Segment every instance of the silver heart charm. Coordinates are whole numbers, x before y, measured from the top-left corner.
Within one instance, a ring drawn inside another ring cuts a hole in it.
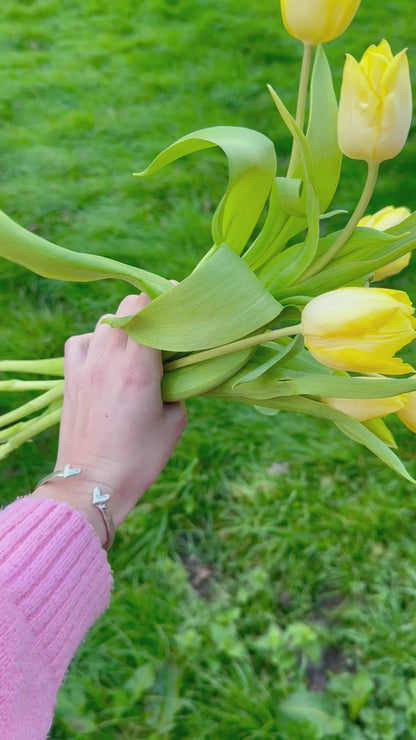
[[[71,476],[76,475],[82,472],[82,470],[78,468],[71,468],[70,464],[66,464],[64,468],[63,473],[63,478],[66,478]]]
[[[110,496],[109,494],[101,494],[100,488],[96,487],[93,492],[93,504],[96,505],[104,504],[105,502],[109,500]]]

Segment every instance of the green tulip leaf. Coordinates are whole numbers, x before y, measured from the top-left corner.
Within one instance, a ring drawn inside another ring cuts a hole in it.
[[[253,365],[256,361],[260,364],[251,371],[241,375],[234,381],[233,388],[241,384],[247,383],[255,380],[273,367],[283,362],[283,360],[287,361],[298,353],[304,346],[302,335],[297,335],[292,340],[267,343],[259,348],[256,353],[256,357],[253,361]]]
[[[256,406],[254,404],[253,408],[254,410],[263,415],[268,417],[275,416],[279,413],[279,410],[266,407]]]
[[[345,414],[317,401],[302,397],[267,399],[264,404],[268,408],[275,408],[313,416],[333,421],[346,436],[366,447],[389,467],[411,483],[416,484],[416,482],[410,475],[396,454],[363,424]],[[256,401],[255,406],[264,405]],[[250,405],[254,405],[251,401],[247,401]]]
[[[351,424],[351,421],[357,421],[347,417],[348,421],[340,422],[335,422],[340,431],[352,440],[365,446],[377,456],[380,460],[408,481],[416,484],[416,482],[408,472],[401,461],[388,445],[384,444],[380,439],[378,435],[373,434],[368,427],[357,422],[358,426]]]
[[[300,196],[301,181],[297,180],[292,181],[288,178],[275,178],[270,192],[268,213],[263,227],[257,237],[243,256],[244,261],[248,264],[253,271],[258,269],[272,256],[276,256],[285,245],[289,237],[286,236],[286,227],[289,215],[282,204],[280,199],[283,197],[284,202],[288,202],[293,203],[293,199]],[[286,181],[288,185],[284,186],[282,180]],[[306,220],[302,219],[303,228]],[[287,191],[283,192],[285,186]]]
[[[307,180],[311,181],[318,198],[320,212],[325,211],[331,201],[338,186],[342,156],[338,145],[337,126],[338,106],[332,82],[331,72],[323,47],[319,46],[316,53],[311,82],[311,102],[309,122],[305,140],[310,161],[306,169],[303,155],[299,160],[291,178],[276,178],[276,197],[271,196],[268,216],[261,232],[244,257],[253,270],[257,270],[271,259],[275,259],[291,238],[303,231],[307,224],[308,215],[306,205],[307,191],[299,188],[298,183]],[[289,125],[287,110],[284,119],[295,139],[299,144],[299,133],[295,134],[293,127]],[[273,99],[283,116],[282,102],[278,103],[272,91]],[[285,279],[290,282],[290,274],[285,263]],[[320,218],[328,218],[339,211],[323,214]],[[278,261],[278,269],[273,274],[278,276],[281,266]],[[312,208],[310,208],[309,221],[312,216]]]
[[[211,359],[192,365],[164,373],[162,380],[162,396],[164,401],[171,402],[185,400],[208,392],[231,377],[245,365],[253,351],[252,347],[231,354]]]
[[[243,370],[236,374],[232,379],[216,389],[223,397],[228,396],[240,401],[242,397],[260,400],[276,398],[282,396],[305,396],[353,399],[368,399],[385,398],[416,391],[416,376],[404,379],[380,377],[381,378],[356,377],[337,375],[326,372],[316,372],[314,366],[309,366],[306,360],[307,354],[301,351],[293,358],[289,357],[283,365],[279,366],[279,357],[273,365],[273,356],[266,357],[266,348],[262,348],[261,354],[257,352]],[[296,342],[293,342],[289,350],[296,349]],[[302,368],[303,364],[303,372],[289,366]],[[263,356],[267,358],[265,362],[261,361]]]
[[[344,209],[337,209],[322,213],[320,217],[320,221],[323,221],[338,215],[348,215],[348,211]]]
[[[140,290],[146,292],[152,299],[173,287],[169,281],[155,274],[102,256],[79,252],[75,252],[56,245],[21,227],[0,210],[0,256],[24,267],[43,277],[60,280],[84,282],[110,278],[117,278],[126,281]]]
[[[185,136],[163,151],[156,157],[146,170],[136,174],[136,176],[146,176],[154,173],[176,160],[190,153],[217,146],[224,152],[228,160],[229,172],[229,180],[227,189],[214,215],[212,225],[212,234],[215,246],[225,242],[237,255],[242,252],[262,212],[270,192],[276,171],[276,156],[273,143],[268,138],[259,132],[247,128],[228,126],[219,126],[199,130]]]
[[[217,251],[199,265],[189,277],[166,293],[153,301],[133,316],[105,319],[111,326],[123,328],[135,341],[156,348],[177,352],[186,352],[212,348],[235,341],[268,324],[279,315],[282,307],[264,288],[244,262],[225,245],[221,245]]]
[[[298,395],[320,396],[351,399],[370,399],[385,398],[416,391],[416,376],[404,379],[380,377],[344,377],[337,375],[328,375],[324,376],[311,373],[300,373],[283,368],[275,371],[278,376],[290,380],[291,393]]]
[[[339,183],[342,155],[338,145],[337,128],[338,108],[337,101],[333,86],[331,71],[322,45],[318,45],[311,78],[310,97],[310,111],[306,137],[312,165],[314,187],[319,200],[321,213],[325,211],[331,202]],[[303,167],[300,161],[292,176],[304,179]]]
[[[296,389],[292,376],[312,373],[322,375],[324,379],[332,373],[329,369],[314,359],[310,352],[303,348],[303,337],[299,335],[292,340],[287,339],[285,345],[282,339],[278,341],[282,343],[283,353],[276,349],[277,342],[268,342],[258,347],[244,368],[235,374],[231,379],[215,389],[215,395],[232,398],[237,401],[242,397],[264,398],[295,393]],[[284,366],[281,370],[276,367],[284,361]]]
[[[356,229],[350,238],[333,260],[323,270],[306,280],[301,281],[290,287],[279,287],[280,282],[277,276],[275,281],[272,274],[276,271],[276,266],[267,266],[263,273],[259,273],[259,278],[278,299],[289,298],[293,293],[312,296],[350,284],[357,280],[367,278],[377,269],[391,262],[416,248],[416,212],[400,225],[400,229],[396,227],[385,232],[365,227],[360,227]],[[294,245],[280,254],[281,262],[290,264],[302,250],[303,245]],[[336,232],[320,239],[318,244],[317,257],[321,256],[333,243],[340,232]]]
[[[305,175],[304,180],[305,205],[308,229],[306,239],[301,248],[290,264],[285,263],[282,270],[279,261],[284,254],[278,256],[275,262],[276,270],[275,283],[286,286],[296,281],[314,260],[319,240],[319,221],[320,215],[319,202],[314,187],[314,180],[311,159],[306,138],[275,91],[269,85],[269,91],[282,118],[289,129],[298,147]]]
[[[305,170],[304,162],[300,158],[291,178],[277,178],[276,183],[277,197],[271,198],[268,217],[264,226],[256,240],[245,255],[245,259],[252,269],[257,270],[271,259],[275,259],[290,239],[303,230],[307,224],[307,217],[305,201],[306,193],[301,191],[297,183],[307,179],[312,180],[319,203],[319,211],[324,214],[319,218],[327,218],[340,212],[323,213],[331,202],[338,185],[342,158],[337,139],[337,120],[338,108],[329,65],[323,47],[317,48],[311,81],[311,100],[310,113],[306,139],[310,162],[309,169]],[[291,128],[291,133],[298,139]]]
[[[376,436],[384,443],[388,446],[392,448],[397,449],[397,445],[395,440],[391,432],[382,418],[377,418],[362,422],[365,427]]]
[[[306,220],[305,205],[301,202],[302,186],[302,180],[300,179],[281,177],[276,177],[275,181],[277,196],[281,207],[286,214],[296,216]]]

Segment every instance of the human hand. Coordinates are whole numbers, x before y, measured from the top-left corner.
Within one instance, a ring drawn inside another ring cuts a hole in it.
[[[186,423],[186,413],[183,404],[162,402],[160,384],[163,371],[160,351],[137,344],[123,331],[102,323],[100,318],[93,333],[72,337],[66,342],[64,364],[65,386],[56,469],[63,469],[66,464],[83,469],[82,473],[64,480],[51,481],[37,488],[32,495],[63,500],[82,511],[96,530],[103,543],[107,537],[100,514],[92,504],[92,491],[97,485],[103,494],[110,493],[110,498],[107,504],[117,528],[164,467],[181,435]],[[139,310],[150,300],[144,295],[128,295],[119,305],[115,316],[131,315]]]

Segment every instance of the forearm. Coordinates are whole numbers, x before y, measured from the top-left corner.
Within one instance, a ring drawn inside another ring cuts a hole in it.
[[[5,737],[43,739],[51,722],[56,693],[62,681],[72,656],[89,628],[108,605],[112,579],[106,555],[85,516],[61,502],[26,496],[0,511],[0,587],[2,599],[0,618],[7,614],[13,614],[18,628],[13,639],[8,639],[7,633],[0,634],[0,682],[2,695],[7,699],[0,715],[0,735]],[[24,730],[6,735],[3,728],[21,728],[23,720],[24,716]]]

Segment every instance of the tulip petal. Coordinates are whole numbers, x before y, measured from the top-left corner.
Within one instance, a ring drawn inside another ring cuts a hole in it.
[[[358,63],[354,58],[347,54],[344,71],[339,104],[338,127],[338,138],[341,150],[345,155],[353,159],[368,159],[369,155],[373,160],[377,139],[377,125],[380,102]]]
[[[332,398],[324,397],[322,400],[333,408],[343,412],[359,421],[367,421],[371,419],[378,418],[397,412],[405,406],[402,396],[396,396],[394,397],[375,399],[356,399]]]
[[[327,6],[327,14],[325,27],[325,31],[321,40],[324,43],[330,41],[343,33],[350,24],[360,4],[361,0],[344,0],[344,3],[330,2]]]
[[[386,265],[374,271],[372,280],[376,282],[383,280],[387,277],[395,275],[399,273],[409,265],[411,255],[410,251],[397,259]]]
[[[385,423],[381,418],[377,418],[379,419],[374,419],[363,422],[364,426],[381,441],[381,442],[394,449],[397,449],[398,446],[391,432]]]
[[[405,404],[404,408],[400,410],[397,414],[400,419],[405,425],[407,428],[416,433],[416,392],[412,392],[405,395]]]
[[[399,224],[411,215],[410,210],[405,207],[398,207],[396,208],[390,205],[383,208],[371,215],[367,215],[360,219],[358,226],[364,226],[368,228],[373,228],[377,230],[384,231],[389,229]]]
[[[383,161],[392,158],[401,151],[406,141],[410,128],[412,116],[412,100],[410,82],[409,68],[405,50],[395,57],[386,73],[384,82],[386,89],[380,123],[379,134],[376,151],[376,160]]]
[[[365,349],[359,349],[351,347],[336,347],[319,351],[314,345],[313,349],[309,348],[315,359],[331,368],[341,370],[347,369],[353,372],[373,372],[391,375],[400,375],[414,372],[414,368],[409,364],[405,363],[399,358],[384,359],[373,355],[371,345],[367,345]]]
[[[342,327],[343,336],[361,334],[370,329],[376,330],[392,316],[397,312],[397,304],[393,298],[380,289],[371,291],[361,288],[342,288],[337,291],[330,291],[321,295],[318,299],[313,300],[305,307],[302,316],[303,333],[321,337],[339,336],[340,326]]]
[[[323,36],[326,18],[325,13],[325,0],[307,0],[308,5],[307,9],[305,3],[298,0],[281,0],[281,5],[282,17],[284,25],[289,34],[300,40],[304,43],[312,45],[317,45]]]
[[[370,85],[377,96],[381,97],[384,91],[383,78],[387,74],[389,67],[389,60],[383,53],[377,53],[377,49],[371,50],[371,46],[370,48],[363,57],[361,65]]]

